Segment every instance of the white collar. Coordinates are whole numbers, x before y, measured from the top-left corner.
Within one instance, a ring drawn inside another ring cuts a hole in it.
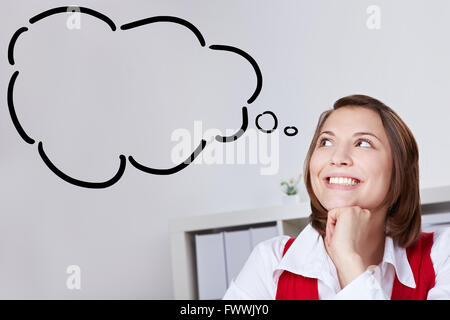
[[[273,274],[274,278],[284,270],[307,277],[319,279],[330,285],[335,282],[333,275],[335,268],[325,249],[322,237],[309,223],[294,241],[289,249],[280,261]],[[406,249],[397,246],[391,237],[387,236],[385,240],[385,246],[383,259],[381,265],[389,263],[394,267],[399,281],[406,286],[413,288],[416,287],[414,276],[407,258]]]

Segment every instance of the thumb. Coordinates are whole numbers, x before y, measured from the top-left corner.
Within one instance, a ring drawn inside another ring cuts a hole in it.
[[[335,229],[336,221],[337,223],[336,211],[332,210],[331,209],[328,213],[326,228],[326,237],[328,244],[329,245],[333,236],[333,234]]]

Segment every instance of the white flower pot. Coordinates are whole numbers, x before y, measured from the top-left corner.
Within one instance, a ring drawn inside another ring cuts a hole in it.
[[[299,198],[298,194],[294,195],[288,195],[284,194],[282,200],[283,200],[283,204],[294,204],[299,203]]]

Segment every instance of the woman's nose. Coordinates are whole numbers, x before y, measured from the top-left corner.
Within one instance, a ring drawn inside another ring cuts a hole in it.
[[[348,166],[353,165],[353,162],[351,157],[347,149],[345,148],[337,148],[335,152],[332,155],[330,159],[330,163],[331,165],[340,166]]]

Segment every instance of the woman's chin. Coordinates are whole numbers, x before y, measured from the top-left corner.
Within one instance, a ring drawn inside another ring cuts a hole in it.
[[[324,201],[324,208],[325,208],[329,211],[333,209],[343,207],[347,207],[358,206],[358,202],[353,200],[352,201],[343,199],[337,199],[331,200],[331,199],[327,201]]]

